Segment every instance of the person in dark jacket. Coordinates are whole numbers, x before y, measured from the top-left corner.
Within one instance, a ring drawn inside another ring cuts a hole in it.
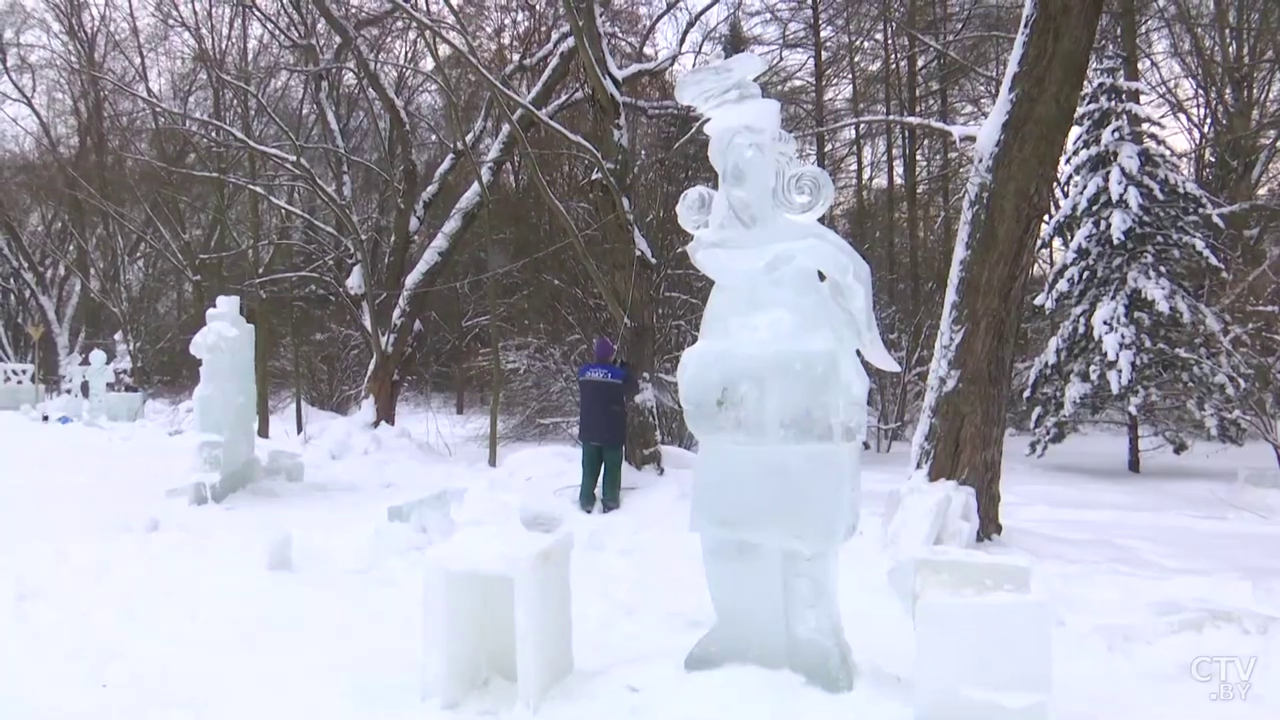
[[[625,362],[614,363],[615,348],[608,339],[602,337],[595,340],[594,351],[595,361],[579,367],[580,413],[579,437],[582,447],[582,474],[579,503],[584,512],[592,513],[596,500],[596,488],[602,469],[604,478],[601,502],[603,512],[608,513],[620,507],[621,471],[627,422],[626,405],[628,397],[634,394],[635,383]]]

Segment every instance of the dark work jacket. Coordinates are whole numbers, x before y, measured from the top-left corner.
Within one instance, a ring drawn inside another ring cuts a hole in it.
[[[591,363],[581,367],[577,373],[580,393],[580,414],[579,439],[582,443],[606,446],[623,446],[626,434],[626,400],[634,391],[635,383],[628,369],[611,363]]]

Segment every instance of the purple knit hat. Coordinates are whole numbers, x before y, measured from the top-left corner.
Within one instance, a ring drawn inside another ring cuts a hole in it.
[[[615,352],[615,348],[611,341],[604,337],[597,337],[594,343],[594,354],[597,362],[607,362],[613,359]]]

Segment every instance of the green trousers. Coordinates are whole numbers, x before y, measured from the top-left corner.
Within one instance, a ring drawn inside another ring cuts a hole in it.
[[[623,446],[604,446],[585,442],[582,446],[582,477],[579,501],[582,508],[588,510],[594,506],[596,487],[603,467],[603,491],[602,504],[605,510],[616,509],[620,505],[621,471],[623,452]]]

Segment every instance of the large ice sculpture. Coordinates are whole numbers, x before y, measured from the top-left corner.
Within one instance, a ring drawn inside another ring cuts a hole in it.
[[[857,526],[861,443],[865,435],[869,381],[857,353],[879,369],[900,370],[881,341],[873,313],[870,268],[845,240],[817,222],[834,200],[834,187],[825,170],[797,162],[795,139],[780,128],[780,104],[763,96],[754,80],[767,66],[756,55],[742,54],[689,72],[676,85],[676,99],[708,117],[709,158],[718,175],[719,189],[696,186],[684,192],[677,208],[680,224],[695,237],[686,249],[696,267],[716,282],[706,305],[697,342],[683,352],[678,371],[679,394],[687,424],[700,443],[692,501],[692,530],[701,534],[706,580],[718,619],[685,659],[686,670],[700,670],[737,662],[794,670],[816,686],[835,693],[852,689],[853,670],[837,604],[837,553]]]
[[[220,296],[206,313],[206,325],[191,339],[190,353],[201,361],[200,380],[193,397],[195,431],[204,435],[199,448],[202,470],[218,478],[208,488],[208,497],[216,503],[254,479],[259,467],[255,453],[256,385],[254,370],[255,330],[241,315],[239,297]]]

